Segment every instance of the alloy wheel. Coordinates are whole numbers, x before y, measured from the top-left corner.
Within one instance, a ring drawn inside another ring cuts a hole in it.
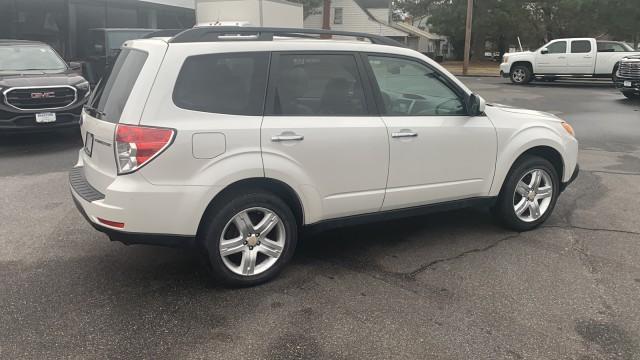
[[[235,274],[246,276],[253,276],[264,272],[271,268],[281,256],[284,249],[286,238],[285,226],[279,216],[274,212],[268,209],[260,207],[256,207],[243,210],[233,216],[225,226],[222,232],[219,244],[219,252],[225,266]]]
[[[517,83],[522,83],[524,82],[526,78],[526,74],[525,70],[521,68],[516,68],[518,69],[513,70],[512,75],[511,74],[513,80]]]
[[[549,209],[553,195],[553,185],[551,177],[547,171],[542,169],[533,169],[526,173],[518,182],[515,189],[513,197],[513,208],[517,217],[522,221],[527,222],[533,222],[541,218]]]

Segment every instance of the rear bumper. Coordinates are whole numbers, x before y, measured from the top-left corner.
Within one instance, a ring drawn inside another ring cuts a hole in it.
[[[165,230],[179,230],[184,227],[184,222],[194,220],[181,204],[180,196],[187,201],[193,201],[192,197],[188,194],[176,192],[167,194],[160,191],[143,193],[137,197],[135,192],[120,193],[109,191],[103,194],[91,186],[85,177],[83,166],[77,166],[71,170],[69,177],[70,189],[73,200],[79,211],[91,226],[97,230],[104,233],[113,241],[121,242],[128,245],[135,244],[142,244],[175,247],[192,247],[195,242],[195,235],[202,212],[197,217],[195,225],[189,225],[193,230],[193,235],[187,235]],[[102,223],[99,219],[119,222],[123,222],[125,227],[121,229]],[[147,201],[150,195],[154,197],[154,201]],[[125,206],[122,206],[123,198],[127,198]]]
[[[95,223],[91,219],[87,214],[81,203],[72,192],[72,198],[78,210],[85,219],[94,229],[107,235],[110,240],[120,242],[126,245],[133,245],[138,244],[159,246],[179,248],[192,248],[195,244],[195,237],[191,236],[163,234],[134,233],[112,229]]]
[[[568,186],[576,180],[579,175],[580,169],[579,164],[576,164],[576,166],[573,173],[571,177],[568,181],[561,184],[560,188],[561,192],[565,190]]]

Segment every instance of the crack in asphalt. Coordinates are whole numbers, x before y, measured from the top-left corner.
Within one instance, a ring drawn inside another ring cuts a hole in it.
[[[522,233],[516,233],[501,238],[487,246],[480,248],[476,248],[464,251],[453,256],[445,258],[437,259],[425,264],[410,272],[399,272],[387,271],[378,266],[373,266],[369,263],[364,263],[353,259],[349,259],[345,262],[337,259],[329,259],[314,257],[309,257],[315,260],[336,266],[365,275],[397,288],[407,291],[416,295],[422,296],[422,293],[407,284],[415,281],[418,274],[438,264],[459,259],[471,254],[484,252],[492,249],[496,247],[500,244],[508,240],[519,237]]]
[[[544,225],[540,228],[557,228],[569,230],[576,229],[588,231],[596,231],[609,232],[627,234],[640,236],[640,232],[631,231],[625,230],[614,229],[600,228],[592,228],[580,226],[570,224],[568,225]]]
[[[473,253],[478,253],[490,250],[490,249],[494,248],[501,243],[510,239],[519,237],[522,233],[516,233],[518,234],[513,234],[500,239],[493,243],[485,247],[472,249],[463,252],[451,257],[439,259],[434,260],[428,263],[421,266],[417,269],[409,273],[403,274],[407,278],[414,279],[416,275],[424,271],[437,264],[454,260],[459,259]]]

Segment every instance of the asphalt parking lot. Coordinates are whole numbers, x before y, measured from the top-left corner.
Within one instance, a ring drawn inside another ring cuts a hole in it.
[[[640,359],[640,103],[627,100],[608,83],[540,83],[527,87],[516,87],[499,78],[464,78],[466,83],[490,101],[552,112],[572,122],[581,142],[580,161],[582,174],[562,196],[551,219],[541,229],[520,234],[502,230],[484,210],[467,210],[330,231],[303,239],[292,264],[274,282],[250,289],[225,289],[210,282],[189,251],[112,243],[87,225],[70,200],[66,173],[74,164],[82,141],[76,132],[0,138],[0,358],[244,358],[277,359],[303,358],[372,359]]]

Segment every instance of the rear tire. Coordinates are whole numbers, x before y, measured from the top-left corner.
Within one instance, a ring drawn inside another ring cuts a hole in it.
[[[519,232],[531,230],[542,224],[551,214],[555,206],[560,190],[560,180],[554,166],[546,159],[536,156],[526,156],[517,161],[513,166],[505,180],[500,194],[493,210],[496,216],[505,227]]]
[[[297,225],[294,215],[286,203],[272,193],[257,189],[233,194],[224,198],[205,214],[206,218],[199,239],[205,250],[211,277],[229,286],[251,286],[263,283],[275,277],[291,259],[297,245]]]
[[[517,85],[521,85],[528,84],[532,79],[532,72],[528,66],[522,65],[515,65],[511,70],[510,74],[510,78],[511,82]]]

